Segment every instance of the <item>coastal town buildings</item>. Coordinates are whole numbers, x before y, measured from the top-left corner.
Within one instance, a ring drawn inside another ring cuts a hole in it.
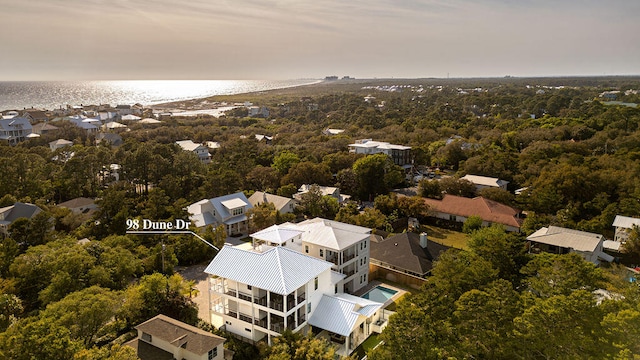
[[[426,198],[423,200],[431,209],[434,217],[446,220],[463,223],[471,216],[479,216],[483,221],[482,226],[490,226],[493,224],[499,224],[504,226],[507,231],[514,232],[519,232],[523,221],[522,212],[518,209],[481,197],[469,198],[453,195],[445,194],[442,200]]]
[[[219,326],[252,342],[264,340],[271,344],[274,337],[281,335],[284,330],[305,333],[313,332],[330,340],[337,347],[339,355],[348,355],[373,332],[380,332],[386,326],[389,314],[382,309],[383,304],[348,294],[367,284],[370,229],[318,218],[296,224],[288,223],[275,225],[251,235],[253,241],[250,249],[225,245],[205,270],[209,277],[211,320],[213,325]]]
[[[224,226],[228,236],[238,236],[248,234],[248,224],[247,211],[253,207],[242,191],[236,193],[210,199],[204,199],[188,206],[187,211],[190,215],[190,219],[196,227],[202,227],[210,225],[216,227],[220,225]]]
[[[625,243],[628,239],[630,234],[634,227],[640,226],[640,219],[626,216],[616,215],[612,225],[613,225],[615,233],[614,236],[614,241],[621,243]]]
[[[276,195],[260,191],[256,191],[247,199],[253,207],[255,207],[264,203],[269,203],[273,204],[276,210],[282,214],[288,213],[292,213],[297,205],[297,201],[294,199]]]
[[[548,227],[543,227],[527,237],[529,252],[534,253],[547,252],[557,254],[577,253],[587,261],[598,264],[602,261],[612,262],[615,258],[603,251],[605,239],[603,235],[576,230],[554,226]]]
[[[124,344],[135,349],[139,360],[171,360],[175,359],[194,360],[232,360],[233,353],[225,350],[223,346],[226,339],[206,331],[174,319],[165,315],[160,314],[136,326],[137,335],[135,339]]]
[[[181,140],[176,142],[183,150],[195,153],[198,157],[202,163],[207,164],[211,161],[211,155],[208,147],[201,144],[194,143],[192,140]]]
[[[42,211],[39,207],[33,204],[27,203],[18,202],[13,205],[1,208],[0,209],[0,235],[8,236],[8,229],[11,224],[16,220],[20,218],[32,219],[35,216]]]
[[[359,154],[371,155],[379,153],[384,153],[391,157],[395,165],[404,166],[411,165],[411,147],[407,146],[390,144],[386,142],[374,141],[371,139],[362,139],[348,145],[351,152]]]
[[[480,190],[486,188],[499,188],[505,190],[507,190],[508,181],[502,180],[497,178],[475,175],[466,175],[459,179],[461,180],[465,180],[470,182],[475,185],[477,190]]]
[[[27,118],[21,117],[14,117],[6,119],[0,119],[0,141],[4,141],[11,145],[15,145],[18,143],[26,140],[28,135],[32,133],[32,126],[30,122]]]

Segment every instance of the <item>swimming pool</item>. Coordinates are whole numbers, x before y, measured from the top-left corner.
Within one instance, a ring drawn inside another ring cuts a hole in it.
[[[377,286],[361,296],[361,297],[369,300],[378,302],[383,303],[395,295],[397,291],[381,286]]]

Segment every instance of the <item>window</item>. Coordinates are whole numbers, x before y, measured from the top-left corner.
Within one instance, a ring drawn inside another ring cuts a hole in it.
[[[367,274],[364,274],[364,282],[367,282]]]
[[[322,259],[324,256],[324,254],[323,249],[320,249],[319,251],[319,255]]]
[[[150,343],[152,342],[152,336],[150,334],[143,332],[141,338],[143,340]]]
[[[453,221],[457,221],[457,217],[454,215],[450,215],[449,218],[449,220]]]
[[[305,245],[305,253],[309,253],[309,246],[307,245]]]
[[[251,332],[251,329],[247,328],[245,328],[245,331],[250,332]]]
[[[213,360],[216,356],[217,358],[217,347],[212,349],[208,352],[208,360]]]
[[[363,244],[361,241],[360,246],[360,250],[364,249],[363,248]]]
[[[311,310],[311,303],[308,303],[307,306],[307,314],[310,314]]]
[[[247,289],[250,290],[252,290],[252,286],[251,285],[247,285]]]
[[[363,243],[364,244],[364,248],[366,248],[367,244],[365,240]]]
[[[232,215],[234,216],[243,214],[243,212],[244,208],[240,207],[240,208],[233,209],[232,211]]]
[[[317,290],[318,288],[318,277],[315,277],[314,282],[314,290]]]
[[[338,290],[338,285],[336,284],[334,288],[334,294],[337,294]]]

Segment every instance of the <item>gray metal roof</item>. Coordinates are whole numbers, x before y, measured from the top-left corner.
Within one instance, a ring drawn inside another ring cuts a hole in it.
[[[284,227],[280,225],[272,225],[272,226],[252,234],[250,234],[251,237],[259,240],[268,241],[266,242],[281,244],[287,242],[303,233],[303,231]]]
[[[571,248],[578,251],[593,252],[597,249],[598,246],[604,239],[603,235],[554,226],[549,226],[548,228],[544,227],[535,232],[528,237],[527,240],[567,248]]]
[[[42,211],[38,206],[31,204],[18,202],[13,205],[0,209],[0,218],[8,224],[14,221],[19,218],[25,218],[30,219]]]
[[[358,324],[358,320],[364,318],[368,318],[381,308],[383,304],[346,294],[330,295],[324,294],[309,320],[310,325],[344,336],[349,336],[354,329]]]
[[[225,278],[283,295],[289,294],[312,280],[323,272],[329,270],[333,264],[283,247],[274,247],[262,253],[244,250],[229,246],[224,246],[204,271],[209,274]]]
[[[319,218],[307,220],[295,225],[295,228],[305,231],[302,237],[302,241],[322,246],[329,249],[342,250],[347,248],[358,242],[368,239],[370,235],[371,229],[367,228]]]
[[[617,215],[614,220],[613,225],[614,227],[618,227],[630,229],[634,226],[640,226],[640,219],[625,216]]]

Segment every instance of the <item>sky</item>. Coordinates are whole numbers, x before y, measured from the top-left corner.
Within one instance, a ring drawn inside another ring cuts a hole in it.
[[[248,0],[0,0],[0,81],[29,80],[242,79],[282,79],[319,78],[330,75],[370,78],[474,77],[596,75],[640,75],[640,1],[630,0]]]

